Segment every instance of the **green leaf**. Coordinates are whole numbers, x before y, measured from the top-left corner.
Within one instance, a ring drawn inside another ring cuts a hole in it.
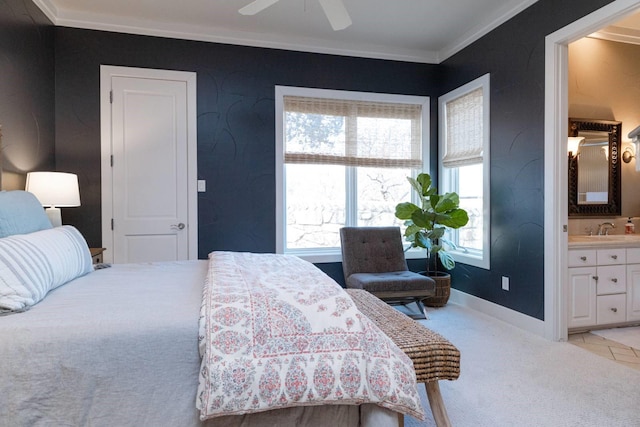
[[[443,224],[448,221],[450,220],[451,216],[447,213],[435,213],[434,216],[434,222],[438,224]]]
[[[438,252],[438,256],[442,264],[445,269],[450,270],[454,268],[455,266],[455,262],[452,255],[449,253],[443,250],[442,250]]]
[[[431,185],[432,181],[430,175],[425,173],[420,173],[422,174],[419,174],[416,180],[418,185],[420,186],[420,190],[418,190],[419,194],[423,197],[425,197],[429,195]]]
[[[436,212],[446,212],[450,210],[457,209],[459,206],[459,198],[458,194],[454,193],[447,193],[442,195],[438,201],[437,200],[437,205],[433,206]]]
[[[433,214],[419,209],[412,212],[411,219],[415,225],[425,229],[430,230],[433,228]]]
[[[453,250],[457,249],[457,245],[452,241],[443,237],[439,240],[442,242],[443,246],[445,245],[449,247],[447,248]]]
[[[429,201],[430,203],[431,209],[435,210],[435,208],[437,205],[439,201],[441,196],[440,196],[436,194],[431,194],[430,197]]]
[[[407,179],[411,185],[411,186],[418,194],[418,195],[422,196],[422,187],[420,183],[415,179],[412,177],[407,177]]]
[[[422,228],[416,225],[411,221],[406,221],[405,224],[408,227],[405,231],[405,236],[409,236],[414,234],[420,231]]]
[[[449,227],[455,229],[465,226],[469,220],[467,212],[463,209],[458,208],[452,211],[448,212],[448,218],[439,219],[438,222],[444,226]]]
[[[442,238],[446,230],[444,227],[436,227],[428,233],[428,237],[432,240],[436,240]]]
[[[398,219],[405,220],[411,219],[413,212],[421,209],[416,205],[409,202],[400,203],[396,206],[395,215]]]
[[[419,232],[415,234],[415,241],[417,245],[428,250],[432,250],[432,243],[430,239],[426,237],[424,233],[423,232]]]

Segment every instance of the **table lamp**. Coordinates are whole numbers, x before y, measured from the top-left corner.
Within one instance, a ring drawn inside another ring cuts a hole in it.
[[[60,207],[75,207],[80,206],[80,199],[77,175],[71,173],[55,172],[31,172],[27,174],[25,190],[34,194],[43,206],[47,207],[46,212],[53,226],[57,227],[62,225],[61,214]]]

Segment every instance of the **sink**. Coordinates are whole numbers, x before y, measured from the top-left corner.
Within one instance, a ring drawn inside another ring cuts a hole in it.
[[[614,234],[610,235],[594,235],[590,236],[586,235],[572,235],[568,236],[568,242],[578,244],[600,245],[607,244],[631,244],[636,243],[640,244],[640,234]]]

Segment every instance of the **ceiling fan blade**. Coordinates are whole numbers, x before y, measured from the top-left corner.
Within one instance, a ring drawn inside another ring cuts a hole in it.
[[[334,31],[336,31],[344,29],[350,26],[352,23],[351,19],[342,1],[343,0],[318,0],[323,9]]]
[[[274,4],[280,0],[256,0],[238,10],[238,12],[243,15],[254,15],[263,10]]]

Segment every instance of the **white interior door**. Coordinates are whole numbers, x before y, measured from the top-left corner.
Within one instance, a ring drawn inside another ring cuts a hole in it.
[[[172,76],[159,77],[156,70],[145,70],[152,75],[144,75],[144,70],[137,69],[134,75],[122,75],[122,71],[110,74],[102,83],[108,83],[109,96],[110,124],[109,178],[105,179],[103,170],[103,201],[105,197],[104,185],[110,183],[111,204],[106,216],[103,202],[103,214],[103,245],[108,248],[104,255],[113,263],[184,260],[197,257],[197,245],[193,244],[198,234],[189,231],[197,230],[195,208],[189,200],[195,198],[195,174],[190,171],[192,152],[189,141],[193,137],[190,128],[190,114],[195,115],[195,108],[190,108],[189,85],[185,79]],[[111,236],[105,240],[105,234]]]

